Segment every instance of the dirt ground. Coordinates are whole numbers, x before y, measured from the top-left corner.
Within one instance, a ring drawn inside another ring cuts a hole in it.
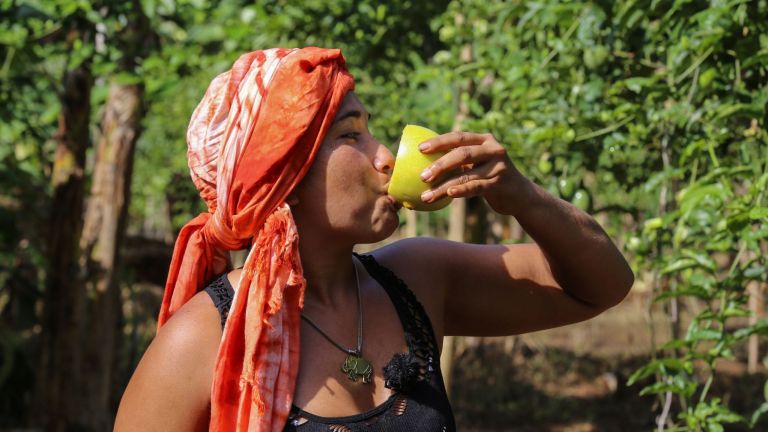
[[[660,344],[669,339],[670,329],[658,304],[648,313],[648,294],[638,290],[632,292],[622,304],[589,321],[565,327],[508,338],[464,338],[457,341],[457,357],[455,361],[451,395],[459,431],[570,432],[618,431],[625,432],[654,430],[657,417],[662,409],[654,396],[638,397],[642,384],[626,387],[627,378],[648,360],[652,348],[650,322],[654,323],[656,343]],[[765,369],[749,375],[742,361],[718,362],[718,375],[710,394],[721,397],[733,409],[743,415],[750,415],[763,401],[763,387],[767,377]],[[727,431],[747,431],[746,427],[730,426]],[[763,422],[755,430],[768,431],[768,422]]]

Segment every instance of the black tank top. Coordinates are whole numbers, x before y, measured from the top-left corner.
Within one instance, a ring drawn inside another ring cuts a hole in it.
[[[436,339],[429,319],[423,307],[408,286],[391,271],[378,263],[372,256],[354,254],[364,265],[368,273],[385,289],[397,312],[403,328],[409,352],[395,354],[392,359],[384,368],[385,385],[393,390],[393,395],[386,401],[373,409],[356,415],[343,417],[323,417],[314,415],[293,406],[284,431],[310,432],[321,431],[345,432],[364,431],[427,431],[444,432],[455,431],[454,418],[446,393],[441,371]],[[205,288],[220,312],[222,327],[225,323],[234,293],[225,273]]]

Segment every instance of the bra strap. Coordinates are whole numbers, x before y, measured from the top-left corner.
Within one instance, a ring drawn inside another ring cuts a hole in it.
[[[226,273],[224,273],[208,285],[204,290],[208,293],[219,312],[221,319],[221,325],[223,330],[231,306],[234,295],[234,290],[229,281]]]

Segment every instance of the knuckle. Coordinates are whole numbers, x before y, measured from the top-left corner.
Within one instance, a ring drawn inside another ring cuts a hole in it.
[[[462,147],[461,150],[461,160],[466,162],[467,161],[471,160],[472,156],[471,148],[467,147]]]
[[[469,181],[469,176],[465,174],[459,178],[458,184],[462,184],[460,185],[467,184]]]
[[[491,148],[491,153],[496,156],[502,156],[506,155],[506,149],[498,143],[494,143],[494,144]]]

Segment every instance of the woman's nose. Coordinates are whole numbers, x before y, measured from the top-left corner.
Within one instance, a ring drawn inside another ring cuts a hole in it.
[[[377,171],[391,175],[392,170],[394,166],[395,161],[394,157],[392,153],[387,147],[380,143],[375,157],[374,164]]]

